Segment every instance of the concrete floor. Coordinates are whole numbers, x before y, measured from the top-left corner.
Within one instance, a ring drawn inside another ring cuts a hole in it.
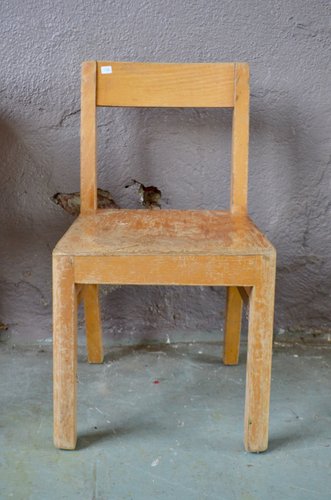
[[[274,353],[269,452],[257,455],[244,453],[242,443],[245,370],[245,357],[243,353],[240,366],[226,368],[219,362],[220,348],[216,343],[185,343],[145,347],[116,347],[108,354],[104,365],[87,365],[84,353],[79,356],[79,401],[78,424],[79,438],[77,452],[67,452],[54,449],[52,443],[51,368],[52,364],[50,348],[12,348],[0,343],[0,498],[29,499],[196,499],[331,499],[331,349],[305,346],[286,347],[276,346]]]

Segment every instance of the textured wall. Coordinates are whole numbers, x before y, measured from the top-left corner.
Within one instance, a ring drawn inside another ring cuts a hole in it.
[[[331,264],[330,259],[330,96],[327,79],[330,68],[330,2],[326,0],[253,0],[249,1],[185,0],[126,0],[116,1],[66,0],[2,0],[0,7],[1,55],[0,112],[1,184],[0,207],[0,320],[9,324],[8,336],[20,341],[50,337],[51,311],[51,249],[71,222],[72,218],[50,202],[50,196],[59,191],[69,192],[79,189],[80,62],[87,59],[187,62],[246,60],[251,66],[251,119],[249,207],[251,215],[278,249],[276,330],[330,327],[331,314],[330,299]],[[131,177],[156,185],[163,190],[165,208],[222,208],[228,206],[230,147],[230,115],[228,111],[131,110],[101,110],[99,118],[100,186],[110,190],[120,206],[137,207],[136,197],[123,186]],[[162,338],[174,329],[217,330],[223,317],[224,290],[216,288],[129,288],[103,291],[103,311],[106,338]]]

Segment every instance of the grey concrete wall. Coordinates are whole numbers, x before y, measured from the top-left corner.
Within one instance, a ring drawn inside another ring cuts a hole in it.
[[[51,249],[73,219],[49,200],[58,191],[67,192],[79,190],[80,62],[87,59],[184,62],[219,61],[248,61],[251,66],[251,120],[249,213],[278,249],[276,331],[331,328],[330,294],[331,269],[330,254],[330,98],[328,77],[330,69],[330,2],[326,0],[178,1],[3,0],[0,5],[1,58],[0,109],[1,188],[0,199],[0,320],[9,324],[8,336],[15,341],[49,338],[51,323]],[[230,150],[230,116],[228,111],[131,110],[101,110],[99,118],[99,185],[111,191],[122,208],[138,206],[133,194],[123,188],[131,177],[162,188],[165,208],[222,208],[228,206]],[[129,288],[112,289],[104,288],[102,301],[106,339],[160,339],[177,329],[190,336],[188,330],[216,331],[222,327],[224,290],[216,288]]]

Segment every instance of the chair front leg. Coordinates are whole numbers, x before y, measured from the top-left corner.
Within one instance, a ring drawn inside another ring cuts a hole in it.
[[[225,325],[224,336],[223,361],[225,365],[234,365],[238,364],[239,356],[242,313],[242,299],[237,287],[232,286],[227,288]]]
[[[74,274],[72,259],[66,256],[57,255],[53,257],[53,384],[54,406],[54,443],[57,448],[68,449],[75,449],[77,437],[76,422],[76,398],[77,346],[77,294],[75,289]]]
[[[248,341],[245,410],[245,433],[244,442],[246,450],[252,452],[264,452],[268,446],[269,416],[272,349],[274,306],[275,274],[275,255],[268,257],[263,257],[263,262],[261,276],[257,285],[253,289],[250,295],[249,314]]]

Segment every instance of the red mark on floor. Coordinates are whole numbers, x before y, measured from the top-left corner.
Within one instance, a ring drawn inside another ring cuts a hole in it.
[[[155,380],[154,379],[153,384],[158,384],[161,382],[159,380]]]

